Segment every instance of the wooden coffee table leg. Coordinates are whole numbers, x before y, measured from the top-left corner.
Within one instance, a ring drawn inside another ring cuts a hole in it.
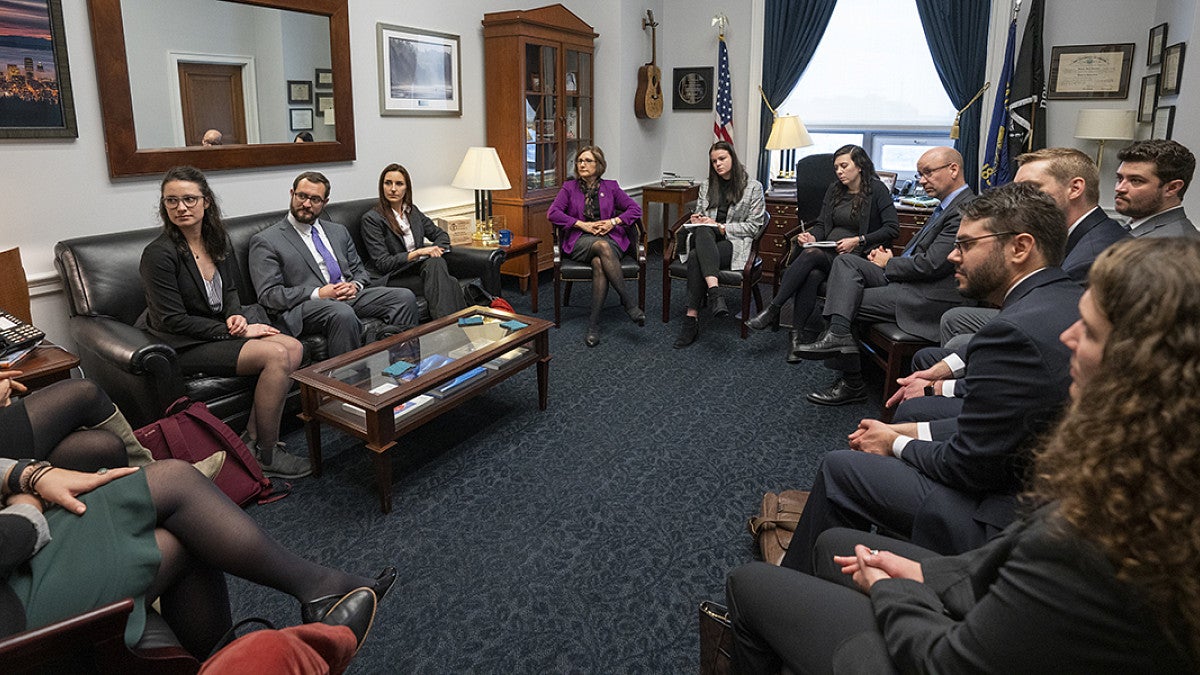
[[[530,277],[531,306],[533,314],[538,312],[538,250],[535,246],[529,255]]]
[[[309,458],[314,476],[322,476],[321,436],[320,431],[320,424],[316,419],[311,416],[305,416],[309,418],[305,422],[305,429],[309,453]]]
[[[371,463],[375,465],[375,486],[379,491],[379,507],[386,513],[392,513],[392,462],[386,452],[377,452],[371,451]]]

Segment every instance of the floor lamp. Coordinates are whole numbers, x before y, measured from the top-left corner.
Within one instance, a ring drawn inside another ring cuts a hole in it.
[[[1078,113],[1074,137],[1081,140],[1095,140],[1100,142],[1096,157],[1097,173],[1101,171],[1103,153],[1106,140],[1132,140],[1135,136],[1136,110],[1106,109],[1080,109]]]
[[[512,188],[496,150],[491,147],[469,147],[465,156],[451,184],[455,187],[475,190],[475,217],[476,227],[473,239],[476,243],[487,244],[496,244],[496,238],[492,226],[492,190],[504,190]]]

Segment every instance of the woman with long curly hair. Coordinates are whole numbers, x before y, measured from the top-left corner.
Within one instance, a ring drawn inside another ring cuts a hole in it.
[[[726,586],[736,636],[735,667],[742,673],[775,672],[782,663],[795,672],[825,672],[854,663],[864,672],[1196,672],[1200,665],[1200,429],[1200,247],[1198,240],[1143,238],[1117,244],[1099,256],[1090,272],[1090,287],[1080,301],[1081,319],[1061,335],[1072,352],[1072,403],[1061,423],[1036,455],[1027,516],[981,548],[956,557],[940,557],[905,542],[845,529],[828,530],[817,542],[815,577],[755,562],[732,572]]]

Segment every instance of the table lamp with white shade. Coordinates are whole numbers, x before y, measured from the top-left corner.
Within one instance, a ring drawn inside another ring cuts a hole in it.
[[[512,188],[496,150],[491,147],[469,147],[451,185],[455,187],[475,190],[475,211],[476,229],[473,239],[478,242],[491,244],[495,242],[495,236],[491,229],[492,217],[492,190],[504,190]]]
[[[1096,159],[1098,173],[1100,172],[1105,142],[1109,140],[1131,140],[1135,138],[1136,120],[1136,111],[1119,109],[1082,109],[1078,111],[1074,137],[1081,140],[1093,140],[1100,141]]]
[[[768,150],[781,150],[786,151],[780,160],[781,176],[794,176],[791,171],[783,171],[782,167],[795,167],[795,148],[813,146],[813,142],[805,126],[797,115],[780,115],[767,101],[765,94],[760,86],[760,92],[766,105],[773,115],[773,121],[771,131],[765,147]]]

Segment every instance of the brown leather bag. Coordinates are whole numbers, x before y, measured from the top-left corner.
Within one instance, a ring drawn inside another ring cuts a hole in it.
[[[699,608],[700,656],[700,675],[729,675],[732,671],[733,636],[728,611],[724,606],[710,601],[703,601]]]
[[[809,491],[787,490],[778,494],[769,492],[764,494],[760,514],[749,518],[748,527],[758,546],[764,562],[779,566],[786,553],[800,517],[809,496]]]

